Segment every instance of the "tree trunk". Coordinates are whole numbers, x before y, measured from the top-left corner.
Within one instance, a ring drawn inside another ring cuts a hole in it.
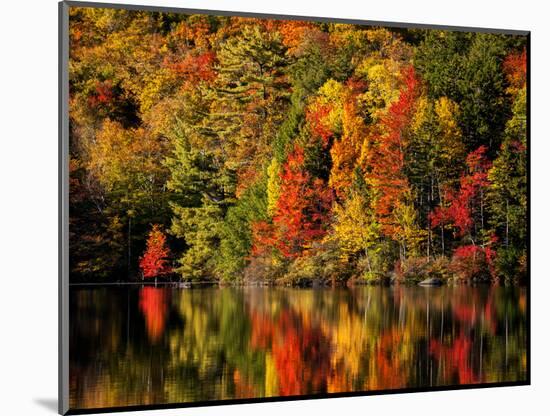
[[[372,273],[372,270],[369,256],[368,249],[369,248],[365,247],[365,255],[367,262],[367,266],[370,273]]]
[[[505,239],[505,246],[508,246],[509,244],[509,202],[507,197],[506,202],[506,220]]]
[[[131,225],[132,227],[131,220],[131,216],[129,216],[128,219],[128,254],[127,271],[128,277],[130,276],[131,264]]]
[[[483,195],[484,197],[483,189],[481,189],[480,201],[480,205],[481,223],[481,229],[483,232],[484,228],[484,212]]]
[[[431,229],[429,225],[428,226],[428,234],[427,251],[427,256],[428,262],[430,258],[430,254],[431,236]]]
[[[444,234],[444,230],[442,225],[441,228],[441,236],[442,252],[442,256],[446,255],[445,254],[445,249]]]

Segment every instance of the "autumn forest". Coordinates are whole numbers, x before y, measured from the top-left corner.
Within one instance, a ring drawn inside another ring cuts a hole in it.
[[[302,21],[70,7],[70,282],[140,281],[151,278],[168,281],[308,285],[333,285],[359,283],[418,282],[430,277],[445,282],[480,282],[527,283],[528,160],[527,155],[527,36],[438,30],[392,28]]]

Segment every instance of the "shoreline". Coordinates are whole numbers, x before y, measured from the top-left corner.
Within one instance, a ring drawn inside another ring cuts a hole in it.
[[[443,282],[439,284],[420,284],[423,282],[396,282],[392,283],[370,282],[354,282],[353,284],[321,285],[286,285],[266,283],[265,284],[249,283],[231,283],[209,282],[112,282],[87,282],[69,283],[69,287],[99,287],[122,286],[150,286],[154,287],[161,286],[169,286],[180,289],[185,289],[202,288],[210,286],[216,286],[219,288],[233,287],[266,288],[285,288],[318,289],[351,288],[365,286],[383,286],[388,287],[399,286],[432,288],[436,288],[450,286],[469,286],[473,287],[494,285],[499,286],[524,287],[528,287],[528,283],[509,283],[485,281],[480,281],[476,282]]]

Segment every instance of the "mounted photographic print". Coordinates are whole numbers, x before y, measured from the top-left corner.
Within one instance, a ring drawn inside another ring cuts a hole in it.
[[[529,32],[195,10],[74,2],[60,2],[60,413],[84,413],[366,395],[529,384]]]

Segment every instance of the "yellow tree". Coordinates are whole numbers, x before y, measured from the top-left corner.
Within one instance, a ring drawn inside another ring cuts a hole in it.
[[[335,203],[333,209],[333,231],[327,239],[336,239],[347,259],[364,255],[366,259],[369,272],[373,272],[372,261],[372,252],[380,236],[380,228],[374,214],[366,197],[357,191],[353,191],[344,203]]]
[[[277,203],[280,195],[280,187],[281,183],[280,176],[280,163],[275,156],[273,157],[271,162],[267,169],[268,178],[267,185],[267,210],[269,215],[272,216],[276,213]]]

